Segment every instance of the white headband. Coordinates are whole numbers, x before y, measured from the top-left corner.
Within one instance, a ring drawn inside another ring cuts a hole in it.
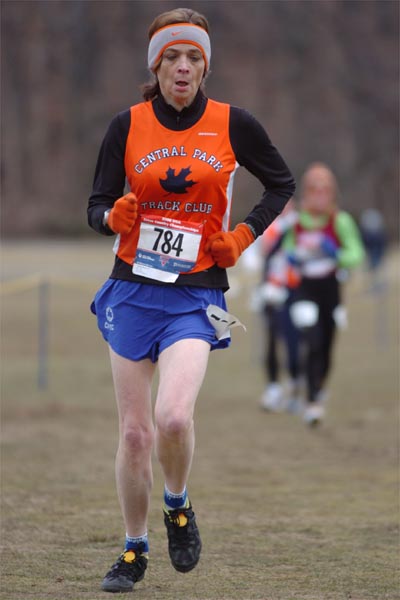
[[[196,25],[185,23],[179,23],[164,27],[155,32],[150,41],[148,52],[148,66],[151,71],[157,62],[161,57],[164,51],[170,46],[177,44],[190,44],[195,46],[201,51],[206,64],[206,70],[209,69],[211,54],[211,48],[209,36],[204,29]]]

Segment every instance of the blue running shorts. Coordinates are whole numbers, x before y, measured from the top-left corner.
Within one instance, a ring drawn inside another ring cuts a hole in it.
[[[212,303],[226,311],[226,304],[224,294],[221,289],[213,289],[190,286],[160,286],[113,279],[108,279],[96,294],[90,310],[97,316],[98,326],[104,338],[117,354],[134,361],[150,358],[153,363],[157,362],[160,353],[178,340],[187,339],[202,339],[209,343],[211,350],[229,347],[230,337],[218,340],[215,331],[206,314],[207,307]]]

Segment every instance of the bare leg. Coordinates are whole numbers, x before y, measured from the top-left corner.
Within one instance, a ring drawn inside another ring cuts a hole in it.
[[[116,459],[116,480],[119,499],[127,533],[131,536],[139,536],[147,532],[147,517],[153,480],[151,459],[154,436],[154,428],[152,418],[151,391],[151,384],[155,366],[147,359],[137,362],[129,360],[118,355],[110,348],[110,356],[119,417],[119,444]]]
[[[159,368],[160,376],[158,393],[155,408],[156,433],[155,442],[156,453],[165,477],[165,482],[169,490],[174,493],[181,493],[185,486],[190,472],[193,456],[195,439],[193,419],[195,403],[205,375],[211,346],[203,340],[193,339],[185,339],[177,342],[162,352],[159,358]]]

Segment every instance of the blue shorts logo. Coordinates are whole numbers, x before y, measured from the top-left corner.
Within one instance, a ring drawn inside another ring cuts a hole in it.
[[[114,325],[112,322],[114,318],[114,314],[112,309],[109,305],[106,309],[106,318],[107,320],[104,324],[105,329],[114,330]]]

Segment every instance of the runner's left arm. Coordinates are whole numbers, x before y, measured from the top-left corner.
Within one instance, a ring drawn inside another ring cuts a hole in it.
[[[264,192],[260,200],[243,221],[251,228],[255,238],[261,235],[265,230],[282,211],[284,207],[295,191],[295,181],[289,169],[281,155],[271,141],[263,126],[246,110],[232,106],[230,112],[230,122],[229,127],[231,143],[238,163],[244,167],[260,181],[264,187]]]
[[[335,231],[341,244],[337,254],[338,265],[343,268],[350,268],[358,266],[364,260],[365,252],[360,233],[354,220],[348,212],[340,211],[337,216],[335,222]]]

